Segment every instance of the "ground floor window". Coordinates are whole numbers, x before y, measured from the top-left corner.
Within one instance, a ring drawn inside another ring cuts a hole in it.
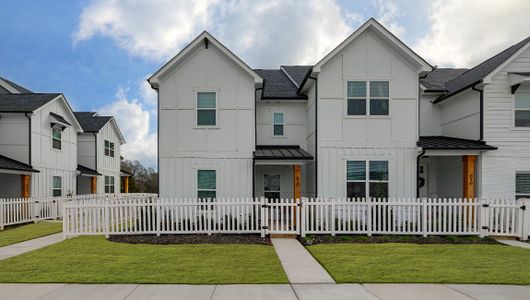
[[[58,176],[53,176],[53,182],[52,193],[54,197],[57,197],[62,196],[62,177]]]
[[[519,172],[517,173],[516,174],[516,190],[515,188],[516,194],[516,199],[525,198],[530,198],[530,172]]]
[[[199,199],[216,199],[216,170],[197,170],[197,195]]]
[[[105,176],[105,193],[115,193],[115,180],[114,176]]]
[[[280,175],[278,174],[272,175],[268,174],[264,174],[264,197],[270,199],[280,199]]]
[[[388,170],[388,161],[382,160],[353,160],[351,161],[347,161],[346,172],[347,198],[364,198],[368,197],[381,198],[388,198],[388,185],[389,181]]]

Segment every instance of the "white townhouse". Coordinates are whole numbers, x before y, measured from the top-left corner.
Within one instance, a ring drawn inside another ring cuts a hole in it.
[[[83,133],[78,133],[77,170],[78,170],[77,185],[78,194],[120,193],[121,179],[120,165],[121,163],[121,146],[126,142],[115,120],[112,116],[101,116],[96,112],[74,112],[75,115],[82,127]],[[128,184],[126,184],[125,193],[127,189]],[[129,177],[125,177],[126,182]]]
[[[270,198],[327,197],[494,197],[513,198],[530,194],[530,61],[529,40],[523,41],[472,69],[437,69],[424,60],[375,20],[370,19],[316,64],[311,66],[282,66],[278,69],[267,70],[251,68],[207,32],[201,34],[147,80],[158,93],[159,133],[158,159],[161,197],[200,198],[265,196]]]
[[[0,198],[7,197],[43,197],[72,195],[76,194],[77,160],[77,134],[82,132],[81,126],[76,119],[71,108],[63,95],[56,93],[34,93],[4,78],[0,78]]]

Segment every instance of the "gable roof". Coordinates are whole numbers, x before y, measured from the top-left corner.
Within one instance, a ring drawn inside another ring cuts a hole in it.
[[[313,71],[317,73],[321,71],[322,66],[326,64],[329,60],[339,53],[354,40],[368,29],[372,29],[391,42],[396,45],[402,55],[407,56],[417,63],[418,67],[423,71],[431,71],[433,68],[428,62],[417,54],[410,48],[382,25],[373,18],[371,18],[356,30],[334,49],[329,53],[313,67]]]
[[[298,88],[295,84],[287,75],[283,70],[279,69],[255,69],[254,71],[258,74],[264,79],[263,88],[261,99],[291,99],[295,100],[300,99],[307,99],[307,96],[298,94]]]
[[[226,47],[216,39],[209,33],[207,31],[203,31],[200,35],[195,38],[192,42],[185,47],[175,56],[164,65],[149,78],[147,80],[154,89],[158,88],[158,82],[160,77],[162,76],[175,65],[177,64],[187,57],[188,54],[198,47],[203,46],[208,47],[209,43],[213,44],[215,46],[219,49],[226,55],[234,62],[243,69],[250,75],[254,78],[255,83],[261,84],[263,80],[258,74],[243,61]]]
[[[446,83],[451,80],[457,77],[468,70],[467,68],[437,68],[428,73],[425,78],[420,79],[421,84],[426,87],[426,91],[442,91],[440,92],[446,91]]]
[[[22,93],[20,94],[0,94],[0,112],[19,112],[17,113],[33,112],[39,108],[43,106],[49,102],[63,95],[59,93]]]
[[[27,164],[7,157],[2,155],[0,155],[0,169],[5,170],[15,171],[28,172],[34,172],[38,173],[40,171],[33,169],[33,167]]]
[[[440,102],[472,86],[481,82],[486,77],[496,70],[530,42],[530,37],[527,38],[495,55],[451,80],[445,84],[447,93],[433,102],[434,103]]]
[[[25,93],[31,93],[33,92],[29,90],[5,78],[1,77],[0,78],[0,94]]]
[[[122,142],[125,143],[125,140],[113,116],[99,116],[97,112],[74,112],[75,117],[81,126],[84,132],[98,133],[107,123],[112,122],[114,125]]]

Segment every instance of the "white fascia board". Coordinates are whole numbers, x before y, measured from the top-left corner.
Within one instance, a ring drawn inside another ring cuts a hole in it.
[[[10,92],[15,94],[19,94],[21,93],[9,84],[0,78],[0,86],[1,86]]]
[[[263,79],[251,68],[237,56],[221,43],[210,34],[206,31],[204,31],[189,44],[151,76],[148,81],[153,88],[158,88],[159,78],[163,76],[167,72],[184,59],[193,51],[199,46],[203,45],[205,38],[210,43],[215,46],[219,49],[235,63],[243,69],[253,77],[256,85],[260,85],[263,83]]]
[[[479,150],[426,150],[424,156],[460,156],[471,155],[476,156],[480,155],[481,151]]]

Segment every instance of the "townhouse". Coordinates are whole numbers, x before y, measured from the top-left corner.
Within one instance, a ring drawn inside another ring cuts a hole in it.
[[[438,69],[427,62],[375,20],[370,19],[316,64],[309,66],[284,66],[271,70],[253,69],[207,32],[201,34],[147,80],[159,95],[158,154],[161,197],[197,197],[201,198],[265,196],[270,198],[327,197],[493,197],[512,198],[530,195],[530,99],[528,79],[530,75],[529,39],[524,40],[471,69]]]

